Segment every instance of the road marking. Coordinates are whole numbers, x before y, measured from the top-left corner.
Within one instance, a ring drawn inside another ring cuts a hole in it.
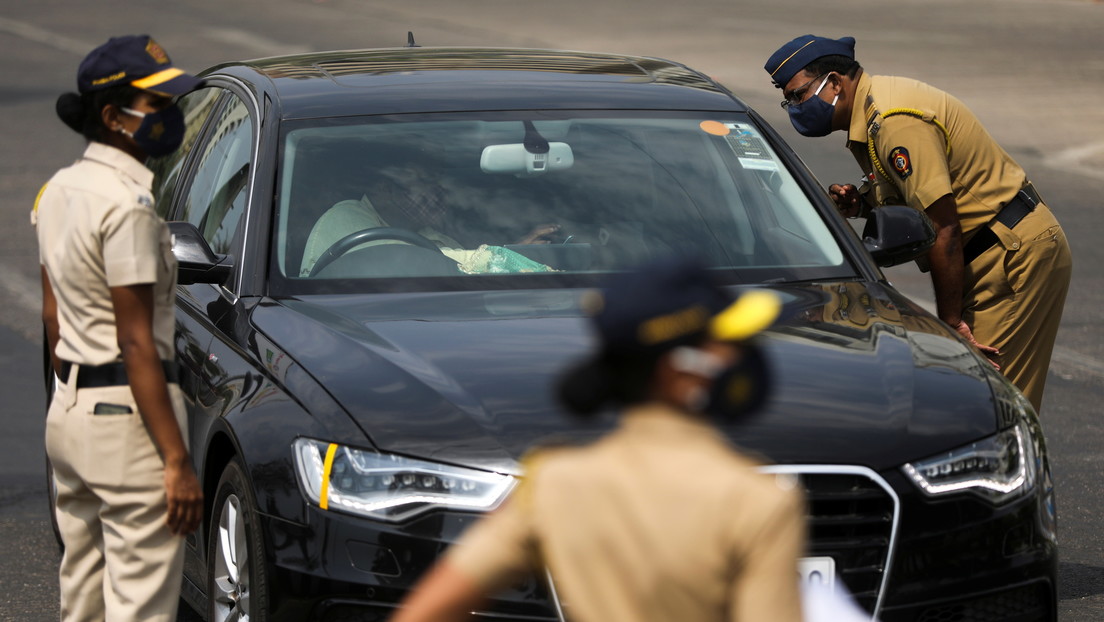
[[[213,41],[231,45],[261,56],[269,56],[300,53],[312,51],[310,47],[299,45],[291,45],[250,33],[242,30],[223,28],[209,28],[200,35]],[[84,56],[97,45],[43,29],[28,23],[0,16],[0,31],[62,51]]]
[[[1070,371],[1086,372],[1097,377],[1104,378],[1104,361],[1099,360],[1064,347],[1055,346],[1051,361],[1050,370],[1058,375],[1069,375]]]
[[[94,45],[83,41],[71,38],[48,31],[27,23],[2,17],[0,17],[0,32],[4,32],[32,41],[46,45],[55,49],[76,54],[84,57]]]
[[[41,285],[37,279],[32,279],[15,270],[0,272],[0,298],[4,299],[7,304],[0,323],[31,340],[38,339],[41,335]]]
[[[218,42],[245,49],[250,53],[262,56],[274,56],[309,52],[313,50],[307,46],[293,45],[253,34],[242,30],[227,28],[209,28],[200,33],[202,37]]]
[[[1104,142],[1097,142],[1066,149],[1044,159],[1044,164],[1049,167],[1077,173],[1095,179],[1104,180],[1104,168],[1098,164],[1094,165],[1091,160],[1098,157],[1104,160]]]

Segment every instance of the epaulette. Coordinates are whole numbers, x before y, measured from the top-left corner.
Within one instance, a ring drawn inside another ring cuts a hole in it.
[[[868,97],[868,114],[872,111],[869,117],[868,126],[868,154],[874,167],[884,178],[889,179],[888,175],[876,153],[874,140],[881,127],[881,122],[890,116],[901,115],[912,116],[937,126],[944,134],[946,145],[946,153],[949,157],[951,150],[951,145],[949,132],[942,122],[935,117],[934,113],[912,108],[894,108],[881,112],[874,106],[872,98]]]
[[[37,226],[37,215],[39,203],[46,188],[49,182],[47,182],[42,186],[38,192],[34,201],[32,211],[30,214],[30,221],[32,226]]]

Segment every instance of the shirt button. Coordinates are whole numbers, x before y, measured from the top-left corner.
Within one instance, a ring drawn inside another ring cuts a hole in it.
[[[1018,250],[1020,247],[1020,243],[1018,242],[1016,242],[1011,245],[1012,250]]]

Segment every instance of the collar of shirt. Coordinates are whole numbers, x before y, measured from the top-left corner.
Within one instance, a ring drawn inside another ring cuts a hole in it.
[[[142,188],[151,189],[154,176],[153,172],[140,162],[130,155],[115,147],[94,141],[89,143],[82,158],[97,162],[116,170],[130,178]]]
[[[864,71],[860,76],[855,91],[854,102],[852,106],[850,124],[848,132],[848,142],[866,143],[868,139],[868,126],[873,113],[873,101],[870,93],[871,87],[871,77]]]
[[[661,435],[667,437],[678,435],[686,435],[710,437],[727,444],[725,439],[705,416],[682,411],[657,401],[631,406],[622,413],[619,426],[624,431],[635,434]]]

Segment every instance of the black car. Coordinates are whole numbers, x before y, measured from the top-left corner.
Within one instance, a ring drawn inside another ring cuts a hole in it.
[[[665,254],[699,255],[733,291],[767,287],[781,294],[794,319],[764,337],[777,388],[758,417],[726,426],[734,442],[799,478],[808,493],[810,545],[801,573],[845,584],[864,608],[885,621],[1055,620],[1056,541],[1054,497],[1041,428],[1029,403],[975,349],[890,285],[877,267],[910,260],[931,246],[931,225],[921,213],[903,207],[882,209],[860,237],[837,214],[822,186],[762,118],[718,83],[680,64],[658,59],[546,50],[409,48],[297,55],[221,65],[204,73],[208,86],[181,100],[189,125],[184,148],[154,163],[157,207],[171,224],[181,265],[176,342],[182,387],[188,398],[191,448],[207,500],[205,521],[187,544],[184,599],[212,620],[384,620],[428,565],[473,521],[507,497],[520,475],[518,458],[533,444],[592,440],[610,424],[578,424],[563,414],[551,391],[556,375],[593,345],[579,300],[607,274]],[[496,620],[555,620],[557,611],[544,578],[537,572],[476,616]]]

